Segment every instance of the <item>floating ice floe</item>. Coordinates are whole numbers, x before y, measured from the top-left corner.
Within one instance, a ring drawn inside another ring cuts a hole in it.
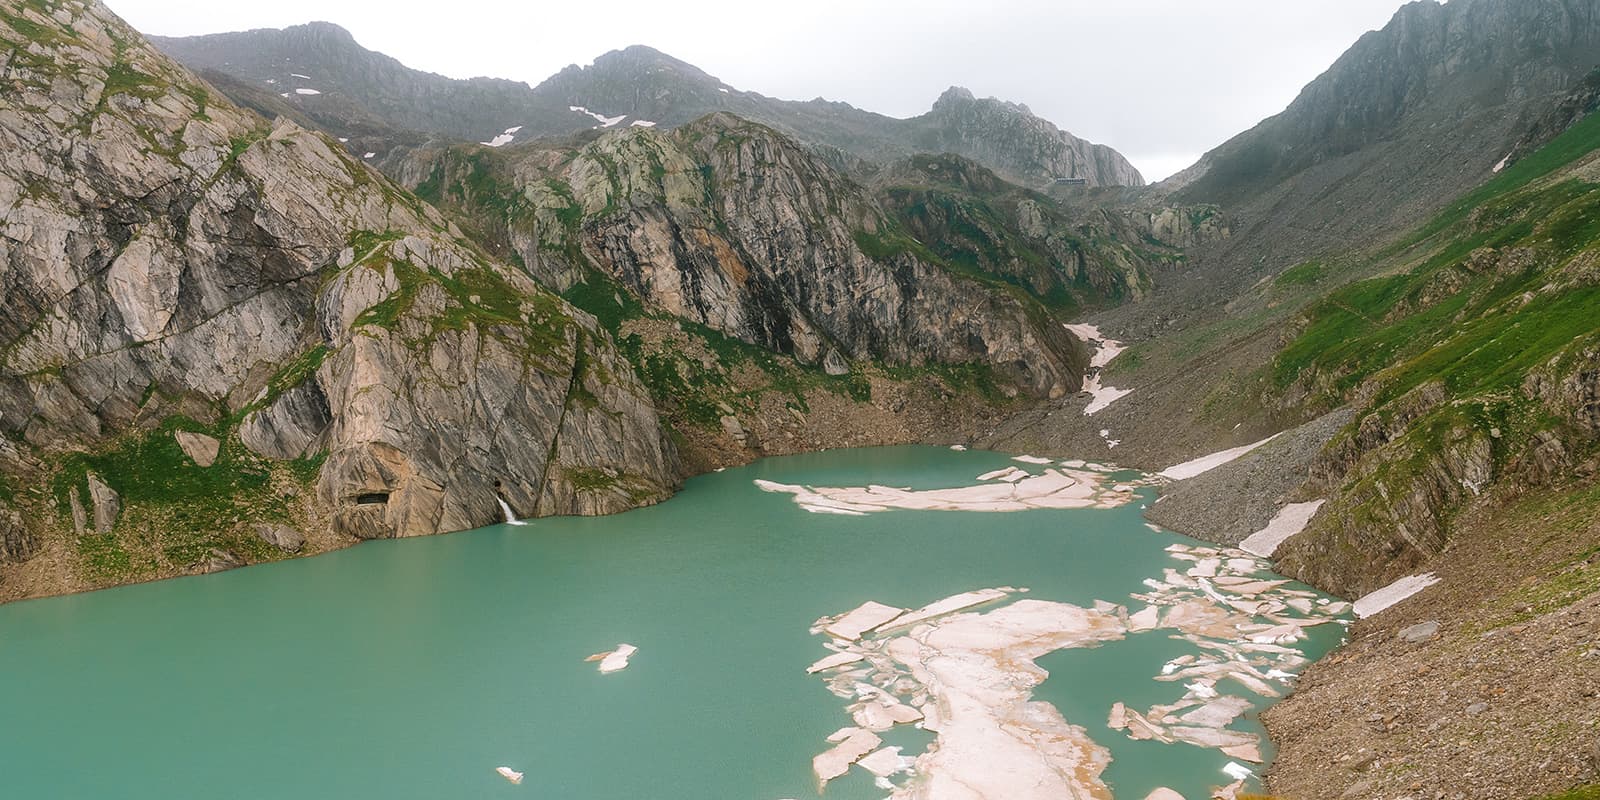
[[[623,115],[612,117],[607,117],[601,114],[591,111],[585,107],[579,106],[569,106],[569,111],[585,114],[595,119],[600,123],[597,127],[604,128],[609,128],[614,126],[626,119],[627,115]]]
[[[1338,620],[1350,605],[1320,597],[1266,572],[1267,562],[1236,549],[1172,544],[1166,550],[1180,565],[1144,582],[1148,590],[1129,596],[1144,606],[1097,600],[1091,608],[1026,599],[981,612],[975,606],[1004,602],[1021,589],[1003,587],[963,592],[910,611],[873,601],[816,622],[811,632],[828,636],[831,653],[809,667],[842,702],[853,723],[828,739],[834,746],[814,759],[814,769],[823,784],[859,765],[894,800],[926,800],[955,793],[977,800],[1027,800],[1109,796],[1101,777],[1110,753],[1048,704],[1032,699],[1032,692],[1046,675],[1033,662],[1045,654],[1163,628],[1198,648],[1167,663],[1155,680],[1180,685],[1184,694],[1174,702],[1138,711],[1118,702],[1111,709],[1107,724],[1133,738],[1214,749],[1231,759],[1227,774],[1236,781],[1214,796],[1234,797],[1254,774],[1243,764],[1263,761],[1260,736],[1228,727],[1256,704],[1249,697],[1279,698],[1310,659],[1298,647],[1308,628]],[[876,734],[910,723],[937,736],[928,750],[912,759],[883,744]],[[1008,489],[1017,467],[984,475],[994,489]]]
[[[945,615],[1002,599],[1008,596],[1008,591],[1000,589],[984,589],[964,593],[945,598],[913,611],[908,612],[875,627],[875,632],[883,632],[892,628],[907,628]]]
[[[845,774],[851,766],[879,747],[882,742],[881,738],[870,731],[858,728],[846,728],[830,737],[830,741],[837,741],[835,747],[814,757],[813,762],[813,770],[820,783],[825,786],[828,782]]]
[[[524,773],[512,769],[506,766],[500,766],[495,769],[496,772],[510,782],[514,784],[520,785],[524,777]]]
[[[1239,548],[1248,553],[1269,559],[1284,541],[1302,532],[1325,502],[1324,500],[1317,500],[1312,502],[1288,504],[1278,511],[1266,527],[1252,534],[1240,543]]]
[[[880,778],[886,778],[906,770],[908,766],[906,759],[900,755],[902,747],[884,747],[857,761],[858,765],[869,772]]]
[[[881,624],[871,632],[879,636],[831,643],[842,651],[824,660],[837,663],[828,682],[830,691],[847,700],[854,725],[829,738],[836,745],[813,760],[818,779],[825,782],[844,774],[853,762],[875,777],[875,784],[900,800],[941,796],[959,784],[969,797],[1014,800],[1102,796],[1106,790],[1098,775],[1109,761],[1109,753],[1089,739],[1083,728],[1068,724],[1052,706],[1031,700],[1031,693],[1045,675],[1031,662],[1048,652],[1122,637],[1123,627],[1117,615],[1044,601],[1022,601],[985,613],[965,611],[979,604],[1001,600],[1020,588],[1006,587],[955,594]],[[911,723],[937,734],[936,744],[915,759],[903,755],[898,747],[881,748],[875,732]],[[821,619],[814,631],[834,634],[833,625],[857,616],[847,634],[861,628],[863,608],[885,617],[894,607],[871,602],[838,617]],[[898,787],[889,779],[912,771],[918,780]],[[845,663],[844,653],[860,657]]]
[[[1144,581],[1150,591],[1131,596],[1148,604],[1145,609],[1127,618],[1130,633],[1155,627],[1174,629],[1204,652],[1180,656],[1164,665],[1155,681],[1183,683],[1184,695],[1175,702],[1139,712],[1120,703],[1113,706],[1108,721],[1109,727],[1125,731],[1130,738],[1187,744],[1214,749],[1233,759],[1259,763],[1262,759],[1259,736],[1226,727],[1253,705],[1248,699],[1219,690],[1223,682],[1262,697],[1277,698],[1309,659],[1293,645],[1308,638],[1304,629],[1331,622],[1347,609],[1331,602],[1315,603],[1315,593],[1289,587],[1290,581],[1261,575],[1267,565],[1234,549],[1174,544],[1166,549],[1174,559],[1194,564],[1185,571],[1167,569],[1163,578]]]
[[[1091,416],[1108,407],[1118,400],[1132,393],[1131,389],[1126,390],[1102,385],[1100,372],[1125,349],[1123,343],[1103,337],[1097,326],[1085,324],[1067,324],[1066,329],[1077,337],[1095,348],[1083,380],[1083,391],[1091,394],[1091,402],[1083,412],[1085,416]],[[1109,432],[1102,432],[1102,438],[1107,438]]]
[[[815,662],[806,669],[807,674],[812,674],[860,662],[864,657],[861,653],[837,652]]]
[[[1030,473],[1015,467],[1007,467],[1002,469],[993,471],[980,475],[977,479],[981,481],[989,481],[998,480],[1010,482],[1015,482],[1021,480],[1030,476]]]
[[[872,601],[868,601],[855,609],[824,625],[824,630],[831,635],[840,639],[850,640],[859,639],[865,632],[890,622],[903,614],[905,609],[885,605]]]
[[[1143,482],[1112,484],[1102,472],[1047,469],[1042,474],[1021,476],[1003,471],[988,474],[1003,482],[947,489],[915,490],[873,485],[865,487],[813,487],[756,480],[754,485],[766,492],[791,494],[803,509],[814,513],[861,514],[894,510],[920,510],[1010,512],[1036,509],[1113,508],[1125,505],[1136,497],[1134,489]]]
[[[1280,434],[1276,434],[1263,440],[1247,445],[1222,451],[1173,466],[1161,471],[1158,475],[1173,480],[1182,480],[1202,474],[1222,465],[1233,461],[1272,441]]]
[[[493,137],[490,141],[480,143],[486,146],[493,147],[501,147],[514,141],[516,133],[520,131],[523,126],[515,126],[507,129],[502,133]]]
[[[632,655],[636,653],[638,648],[630,644],[622,643],[615,650],[599,653],[589,656],[585,661],[599,661],[598,672],[605,674],[613,673],[624,669],[629,666],[629,661]]]
[[[1022,463],[1034,465],[1047,465],[1055,463],[1053,459],[1028,455],[1015,456],[1012,460]]]
[[[968,450],[967,446],[958,444],[950,445],[950,450],[958,452],[963,452]]]
[[[1420,575],[1405,577],[1370,593],[1356,600],[1352,606],[1357,617],[1364,618],[1370,617],[1402,601],[1439,582],[1438,578],[1431,572]]]
[[[320,95],[321,93],[319,90],[307,88],[298,88],[294,90],[296,94],[307,96]]]

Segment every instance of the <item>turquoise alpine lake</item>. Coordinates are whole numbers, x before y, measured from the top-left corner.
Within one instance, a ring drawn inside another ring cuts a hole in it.
[[[811,762],[834,731],[853,724],[845,706],[807,666],[830,653],[810,626],[870,600],[908,609],[983,587],[1029,587],[1027,598],[1089,606],[1099,599],[1138,608],[1130,598],[1168,569],[1192,566],[1173,559],[1168,545],[1199,543],[1148,527],[1140,513],[1155,491],[1117,508],[1014,512],[890,511],[859,516],[808,513],[787,494],[761,491],[752,481],[825,486],[960,487],[974,485],[976,475],[1017,464],[1004,454],[897,446],[782,457],[695,478],[665,504],[610,517],[544,519],[437,537],[368,543],[330,554],[228,572],[0,606],[0,793],[17,798],[562,798],[577,800],[774,800],[820,796]],[[1157,629],[1089,649],[1060,650],[1038,660],[1049,676],[1036,692],[1113,755],[1103,778],[1118,798],[1140,798],[1162,785],[1195,799],[1232,780],[1221,771],[1231,758],[1191,744],[1136,741],[1106,725],[1114,702],[1141,709],[1178,700],[1183,686],[1153,680],[1172,659],[1202,652],[1195,643]],[[837,800],[883,798],[872,776],[857,767],[819,792]],[[627,670],[605,675],[584,659],[625,642],[639,647]],[[1298,648],[1314,659],[1338,643],[1342,628],[1317,626]],[[915,756],[932,741],[932,734],[902,725],[883,737]],[[495,774],[500,765],[526,774],[519,786]],[[1259,732],[1253,711],[1231,728]]]

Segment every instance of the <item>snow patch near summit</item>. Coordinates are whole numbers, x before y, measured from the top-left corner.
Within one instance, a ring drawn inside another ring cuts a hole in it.
[[[496,136],[487,142],[481,142],[481,144],[491,147],[500,147],[513,141],[516,133],[520,131],[523,126],[515,126],[505,130],[503,133]]]
[[[569,111],[585,114],[595,119],[600,123],[597,127],[602,128],[609,128],[618,124],[628,117],[626,114],[613,117],[608,117],[596,112],[594,112],[582,106],[569,106]]]

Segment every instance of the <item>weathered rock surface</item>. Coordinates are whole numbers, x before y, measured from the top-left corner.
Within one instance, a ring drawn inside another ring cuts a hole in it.
[[[628,364],[593,320],[546,292],[525,274],[489,259],[431,209],[404,195],[327,138],[284,120],[271,126],[236,108],[153,49],[101,5],[67,0],[45,15],[32,4],[10,3],[1,30],[12,99],[0,115],[0,321],[0,429],[43,454],[117,437],[135,423],[197,408],[248,412],[239,435],[257,453],[286,459],[326,453],[316,492],[341,528],[367,536],[418,535],[478,526],[499,519],[494,486],[524,515],[614,511],[660,498],[676,479],[652,404]],[[566,473],[613,469],[628,491],[596,494],[571,488]],[[106,483],[90,477],[94,529],[110,531],[120,506]]]
[[[80,537],[88,531],[88,514],[80,498],[80,494],[75,488],[69,492],[70,515],[75,534]]]
[[[220,450],[220,441],[213,437],[203,434],[180,430],[174,432],[174,437],[186,455],[194,461],[199,467],[211,467],[215,462]]]
[[[575,153],[561,148],[484,152],[453,150],[420,152],[397,172],[424,195],[438,194],[469,214],[496,217],[492,225],[536,277],[563,289],[585,280],[590,264],[652,306],[811,365],[822,364],[833,350],[843,362],[876,361],[897,365],[980,364],[992,368],[1005,382],[1034,397],[1059,396],[1078,388],[1084,353],[1070,336],[1047,320],[1036,299],[1014,297],[974,278],[961,276],[925,257],[869,193],[797,143],[765,126],[720,113],[670,132],[639,128],[606,134]],[[497,197],[473,196],[474,187],[499,186]]]
[[[305,544],[305,537],[303,533],[287,525],[276,523],[262,523],[253,526],[254,533],[264,541],[282,551],[290,553],[299,552]]]
[[[97,475],[91,473],[86,476],[94,529],[99,534],[109,533],[114,527],[122,511],[122,505],[120,495],[101,480]]]
[[[246,562],[237,555],[229,551],[221,549],[212,549],[205,558],[197,566],[199,572],[207,574],[220,572],[245,566]]]
[[[0,507],[0,562],[20,562],[28,559],[38,550],[40,543],[36,532],[24,522],[22,515],[14,509]]]
[[[920,152],[952,152],[985,164],[1009,179],[1025,185],[1038,185],[1040,179],[1079,178],[1094,186],[1141,186],[1144,178],[1126,159],[1110,147],[1093,144],[1060,130],[1047,121],[1034,116],[1027,106],[990,98],[978,99],[966,88],[952,87],[940,96],[929,113],[909,121],[913,130],[911,137]]]
[[[1227,222],[1214,207],[1163,207],[1121,206],[1092,202],[1063,191],[1048,195],[1025,189],[968,158],[948,153],[916,156],[887,165],[871,178],[878,201],[906,231],[936,254],[951,261],[971,265],[1024,289],[1046,305],[1094,307],[1141,299],[1151,287],[1153,274],[1159,266],[1183,259],[1182,248],[1224,239],[1229,235]]]
[[[1538,138],[1536,120],[1597,66],[1592,54],[1600,47],[1600,29],[1591,0],[1493,0],[1469,3],[1417,2],[1402,7],[1385,27],[1361,38],[1323,74],[1306,86],[1288,108],[1206,154],[1197,165],[1162,183],[1186,202],[1217,202],[1238,218],[1251,220],[1225,256],[1228,269],[1247,275],[1261,260],[1280,268],[1417,224],[1461,193],[1486,180],[1562,129],[1554,126]]]
[[[1436,621],[1427,621],[1403,628],[1398,633],[1399,638],[1409,643],[1418,644],[1426,642],[1436,637],[1441,625]]]

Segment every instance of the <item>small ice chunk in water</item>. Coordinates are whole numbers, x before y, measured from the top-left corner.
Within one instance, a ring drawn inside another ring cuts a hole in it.
[[[1244,780],[1253,776],[1253,772],[1247,767],[1236,762],[1230,762],[1222,768],[1223,772],[1236,780]]]
[[[507,766],[499,766],[495,771],[511,783],[520,785],[524,777],[524,773],[514,770]]]
[[[619,671],[626,668],[632,655],[637,652],[637,647],[630,644],[622,643],[615,650],[591,655],[586,660],[600,662],[598,669],[603,675]]]
[[[1023,463],[1038,465],[1047,465],[1055,463],[1052,459],[1026,455],[1013,457],[1012,460]]]

